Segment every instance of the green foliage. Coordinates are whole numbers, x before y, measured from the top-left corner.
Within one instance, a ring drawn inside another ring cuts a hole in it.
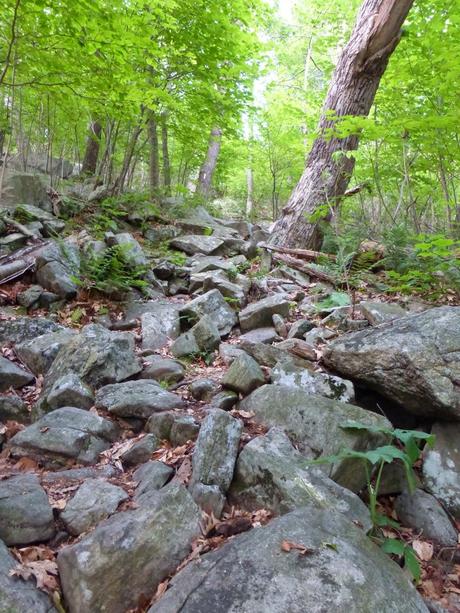
[[[130,245],[116,245],[107,248],[102,253],[97,253],[91,252],[82,256],[79,276],[75,278],[76,283],[82,287],[89,290],[93,289],[108,294],[128,291],[132,288],[136,288],[142,290],[146,289],[148,285],[144,278],[147,271],[147,267],[133,266],[129,257]]]
[[[316,303],[315,307],[317,311],[322,311],[330,309],[337,307],[350,306],[351,302],[350,298],[348,294],[344,292],[332,292],[328,297]]]

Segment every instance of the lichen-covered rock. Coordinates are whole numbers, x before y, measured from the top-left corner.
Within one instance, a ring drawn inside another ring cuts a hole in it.
[[[176,339],[180,332],[180,322],[177,308],[175,304],[158,301],[155,303],[150,303],[151,307],[149,311],[141,315],[142,339],[142,349],[145,351],[152,351],[160,349],[166,345],[169,339]]]
[[[66,505],[65,509],[61,512],[60,517],[70,534],[77,536],[82,533],[87,531],[115,512],[120,503],[129,497],[121,487],[115,486],[103,479],[87,479],[77,490],[75,494]]]
[[[32,383],[34,379],[33,375],[22,368],[13,362],[1,356],[0,357],[0,392],[6,391],[10,388],[20,388]]]
[[[160,582],[173,571],[190,550],[192,541],[199,533],[200,512],[187,491],[182,485],[169,485],[150,498],[148,507],[119,513],[98,525],[94,531],[76,544],[61,549],[58,556],[58,564],[63,591],[70,613],[92,613],[96,611],[111,613],[124,613],[129,609],[137,607],[140,597],[152,596]]]
[[[256,390],[239,404],[241,409],[253,413],[257,421],[269,427],[276,426],[283,428],[302,453],[311,458],[333,455],[346,448],[364,451],[377,447],[384,443],[386,437],[363,430],[347,430],[344,426],[348,420],[357,421],[367,425],[391,428],[391,424],[383,417],[355,406],[308,393],[300,389],[279,385],[264,385]],[[326,465],[322,468],[328,476],[341,485],[353,491],[359,491],[366,482],[361,461],[348,459],[330,466]]]
[[[36,475],[28,474],[16,476],[0,482],[0,538],[8,545],[20,546],[49,540],[55,534],[55,528],[52,509],[47,496]]]
[[[165,390],[155,380],[138,380],[108,385],[101,388],[96,392],[96,407],[104,409],[115,415],[125,417],[137,417],[145,419],[151,416],[154,412],[170,410],[176,408],[181,408],[184,403],[181,397]]]
[[[432,432],[436,438],[435,449],[430,449],[425,453],[423,467],[423,481],[425,486],[458,521],[460,518],[460,424],[441,424],[433,425]]]
[[[57,613],[47,594],[35,587],[35,579],[31,579],[26,581],[12,574],[18,565],[17,561],[10,553],[4,543],[0,541],[0,613]]]
[[[172,424],[169,435],[169,440],[173,446],[178,446],[183,445],[189,441],[196,438],[200,429],[199,425],[191,415],[186,415],[182,416],[175,418]]]
[[[222,380],[222,385],[227,388],[244,395],[251,393],[255,389],[265,383],[265,378],[263,372],[257,362],[250,356],[244,353],[233,361],[229,369],[225,374]]]
[[[370,329],[343,336],[330,344],[324,353],[323,359],[327,366],[350,379],[363,383],[417,415],[441,419],[460,420],[460,389],[457,383],[460,379],[460,307],[439,307],[414,315],[410,315]]]
[[[186,304],[181,308],[179,313],[180,317],[187,321],[193,325],[207,314],[217,327],[221,336],[228,334],[237,321],[236,314],[224,299],[221,293],[216,289],[209,291]]]
[[[53,241],[42,248],[37,257],[37,265],[36,278],[39,285],[63,298],[68,299],[73,298],[77,293],[78,288],[73,277],[78,276],[80,263],[78,249],[76,245],[68,243],[59,244]]]
[[[75,335],[75,331],[68,329],[63,329],[56,331],[47,333],[23,342],[17,344],[15,350],[18,356],[21,360],[35,375],[46,374],[60,350],[70,342]]]
[[[133,479],[137,484],[134,499],[140,504],[146,504],[150,498],[154,494],[165,485],[174,473],[174,469],[159,461],[149,461],[137,468],[133,475]]]
[[[341,514],[311,506],[306,506],[274,520],[264,527],[254,529],[233,539],[216,551],[202,556],[198,562],[192,562],[173,578],[169,589],[161,599],[149,609],[149,613],[202,613],[209,611],[224,613],[265,613],[273,611],[279,613],[331,612],[338,613],[361,613],[366,612],[393,613],[429,613],[421,597],[398,566],[354,524]],[[283,551],[281,544],[285,541],[306,547],[307,556],[295,550]]]
[[[276,294],[267,298],[254,302],[249,305],[239,313],[239,319],[241,330],[246,331],[256,328],[272,326],[272,317],[275,313],[285,317],[289,316],[290,303],[285,295]]]
[[[45,318],[36,318],[23,316],[12,319],[0,320],[0,343],[4,343],[8,342],[14,344],[20,343],[24,341],[37,339],[36,337],[63,329],[63,326],[59,325],[53,321]]]
[[[64,407],[47,414],[31,425],[19,432],[10,439],[9,444],[13,457],[31,456],[48,466],[64,464],[70,457],[84,464],[91,464],[96,462],[100,453],[108,448],[116,439],[118,435],[118,427],[110,421],[88,411],[70,407]]]
[[[16,421],[20,423],[28,423],[30,420],[30,414],[26,403],[18,396],[0,395],[0,422],[4,422],[10,420]]]
[[[90,409],[94,403],[94,395],[92,391],[77,375],[70,373],[62,377],[56,381],[47,396],[46,400],[49,407],[53,410],[63,407],[68,406],[84,409]]]
[[[215,350],[220,345],[220,333],[218,328],[214,321],[209,316],[204,315],[190,330],[179,336],[171,346],[171,351],[174,356],[178,358],[188,355],[192,355],[196,353],[203,352],[209,353]]]
[[[181,363],[178,361],[156,355],[146,357],[144,368],[140,376],[145,379],[153,379],[159,382],[163,381],[169,384],[176,383],[182,380],[185,375],[185,370]]]
[[[316,467],[309,465],[304,457],[295,449],[283,430],[273,427],[266,435],[257,437],[250,441],[239,454],[230,491],[231,500],[251,511],[263,508],[269,509],[279,515],[308,504],[344,513],[349,519],[358,522],[367,532],[372,526],[368,509],[358,496],[338,485]]]

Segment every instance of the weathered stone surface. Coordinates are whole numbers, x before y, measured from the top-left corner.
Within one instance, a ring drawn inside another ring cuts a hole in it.
[[[316,361],[317,357],[316,351],[310,344],[303,340],[295,338],[291,338],[282,341],[276,344],[276,348],[286,351],[293,356],[303,359],[303,360]]]
[[[145,425],[145,430],[157,436],[161,440],[170,438],[171,428],[175,420],[180,416],[180,412],[169,411],[165,411],[160,413],[154,413],[147,421]]]
[[[199,352],[204,352],[208,353],[213,351],[220,345],[220,333],[218,328],[212,319],[208,315],[204,315],[190,330],[178,337],[171,347],[171,351],[174,356],[180,358],[188,355],[192,355]]]
[[[104,386],[96,392],[96,407],[104,409],[115,415],[125,417],[138,417],[146,419],[155,412],[169,410],[175,408],[180,408],[184,405],[181,397],[165,390],[155,380],[138,380]]]
[[[196,438],[200,429],[199,425],[191,415],[185,415],[175,418],[171,426],[169,437],[171,444],[175,446],[183,445],[189,441]]]
[[[181,381],[185,375],[185,369],[178,361],[171,359],[155,355],[146,357],[144,368],[140,376],[145,379],[153,379],[160,382],[164,381],[169,384],[175,383]]]
[[[193,333],[191,329],[178,337],[171,346],[171,351],[172,355],[178,358],[188,356],[194,355],[200,352],[200,349]]]
[[[239,284],[232,282],[225,278],[219,275],[207,275],[203,283],[204,292],[213,289],[218,289],[223,296],[230,302],[240,308],[246,305],[246,295],[244,289]]]
[[[224,241],[220,238],[214,236],[196,235],[184,235],[173,239],[170,243],[170,247],[177,249],[191,255],[199,254],[210,255],[215,253],[224,245]]]
[[[363,317],[368,320],[371,325],[377,325],[398,319],[407,315],[407,311],[398,305],[393,303],[371,302],[361,302],[359,305],[359,309]]]
[[[0,538],[8,545],[20,546],[36,542],[49,540],[55,533],[53,514],[48,498],[36,475],[28,474],[12,477],[4,481],[0,481]]]
[[[106,242],[110,245],[117,245],[122,247],[125,260],[133,267],[142,267],[147,265],[147,259],[138,241],[129,233],[120,233],[106,238]]]
[[[26,364],[35,375],[45,374],[49,369],[60,349],[68,344],[75,335],[75,331],[68,329],[62,329],[57,331],[44,334],[35,338],[33,337],[29,340],[24,340],[16,345],[16,353],[23,363]]]
[[[460,424],[440,424],[433,425],[432,432],[436,438],[435,448],[426,452],[423,465],[423,480],[426,489],[435,496],[458,521],[460,517]]]
[[[258,363],[250,355],[244,354],[234,360],[222,380],[222,385],[238,393],[245,395],[249,394],[255,389],[265,383],[265,377]]]
[[[222,360],[226,366],[229,366],[236,358],[245,352],[237,346],[229,343],[221,343],[219,346],[219,355]]]
[[[219,386],[216,382],[211,379],[202,378],[192,381],[188,388],[190,393],[195,400],[199,400],[208,401],[215,395],[219,388]]]
[[[174,304],[159,302],[148,312],[141,315],[142,337],[142,350],[155,350],[160,349],[166,345],[169,339],[173,339],[177,338],[180,332],[180,321],[177,307]]]
[[[63,463],[69,458],[73,458],[84,464],[96,463],[99,453],[105,450],[116,440],[118,433],[117,427],[110,421],[90,412],[76,408],[66,407],[51,412],[12,437],[9,442],[12,455],[17,457],[28,456],[35,457],[47,465],[58,465]]]
[[[353,384],[349,381],[340,378],[326,373],[314,372],[308,369],[296,367],[292,362],[278,362],[273,369],[271,375],[272,383],[302,389],[311,394],[317,394],[329,398],[343,402],[351,402],[355,397]]]
[[[283,430],[273,427],[266,435],[254,438],[243,448],[237,460],[234,477],[230,491],[231,500],[251,511],[263,508],[270,509],[276,514],[282,514],[308,504],[343,513],[351,520],[359,523],[367,532],[372,526],[368,509],[358,496],[338,485],[326,476],[316,467],[308,465],[306,459],[295,449]]]
[[[363,451],[379,446],[383,441],[381,436],[372,434],[364,430],[358,431],[347,430],[343,426],[347,421],[352,420],[368,425],[391,428],[391,424],[383,417],[355,406],[308,393],[299,389],[278,385],[266,385],[257,389],[240,403],[241,409],[254,413],[257,421],[269,427],[276,426],[283,428],[289,436],[299,447],[300,451],[309,457],[314,457],[334,455],[344,448],[349,448]],[[347,460],[322,467],[328,476],[341,485],[353,491],[359,491],[365,483],[365,477],[361,462],[357,460]]]
[[[197,256],[199,257],[190,258],[191,268],[191,274],[198,274],[214,270],[233,271],[235,270],[235,266],[230,260],[215,256]]]
[[[128,495],[121,487],[115,486],[103,479],[88,479],[79,487],[75,494],[67,504],[60,516],[70,534],[77,536],[95,526],[101,521],[114,513],[121,502],[128,499]]]
[[[3,183],[2,191],[0,195],[0,199],[3,205],[9,208],[13,208],[19,203],[24,203],[39,206],[46,210],[51,210],[51,203],[47,193],[47,188],[42,176],[17,171],[7,170],[5,176]]]
[[[53,410],[63,407],[68,406],[84,409],[90,409],[94,403],[94,395],[91,389],[76,375],[70,373],[56,380],[47,397],[47,405]]]
[[[42,287],[38,285],[33,285],[18,294],[17,299],[18,304],[28,309],[37,304],[40,298],[44,291]]]
[[[272,316],[273,325],[277,333],[280,337],[285,338],[288,336],[288,332],[285,320],[282,316],[276,313]]]
[[[48,596],[42,591],[36,588],[34,584],[35,580],[31,578],[27,581],[12,575],[12,571],[17,568],[18,564],[17,560],[11,555],[4,543],[0,541],[0,613],[56,613],[56,609],[52,605]]]
[[[217,408],[228,411],[232,409],[238,401],[239,397],[237,393],[231,390],[223,390],[215,395],[212,399],[212,407]]]
[[[242,430],[242,423],[221,409],[212,409],[202,423],[199,435],[196,443],[192,461],[193,468],[190,487],[193,495],[194,486],[199,483],[209,486],[217,486],[224,497],[230,485],[233,475],[240,437]]]
[[[272,326],[272,315],[277,314],[287,317],[289,315],[290,305],[289,300],[283,295],[277,294],[250,304],[239,313],[239,319],[241,330],[246,331],[256,328]]]
[[[245,342],[252,343],[261,343],[270,345],[271,343],[282,340],[281,339],[276,331],[273,327],[265,327],[261,328],[257,328],[245,333],[240,336],[240,340]]]
[[[23,400],[19,396],[0,395],[0,422],[4,422],[10,420],[17,421],[21,423],[28,423],[30,419],[30,414],[27,406]]]
[[[274,367],[279,361],[289,361],[302,368],[312,368],[311,361],[306,360],[291,353],[286,350],[279,347],[280,343],[276,345],[267,345],[263,343],[254,343],[243,340],[238,346],[255,359],[262,366]]]
[[[288,338],[297,338],[302,339],[306,333],[315,328],[315,323],[305,319],[300,319],[292,324],[289,330],[288,334]]]
[[[324,361],[330,368],[349,378],[363,383],[417,415],[445,419],[460,420],[460,389],[457,383],[460,379],[460,307],[439,307],[419,314],[407,316],[371,329],[344,336],[330,344],[324,354]]]
[[[398,515],[400,521],[403,525],[414,529],[417,533],[421,533],[421,537],[432,540],[445,547],[456,547],[458,540],[458,535],[447,514],[437,500],[430,494],[420,489],[416,489],[412,495],[406,491],[396,498],[395,509]]]
[[[214,322],[218,329],[221,336],[228,334],[237,321],[236,314],[225,301],[222,295],[218,290],[214,289],[196,298],[182,307],[179,313],[182,318],[187,319],[190,323],[194,324],[205,315],[208,315]]]
[[[172,468],[161,462],[157,461],[149,461],[142,465],[134,472],[133,479],[137,484],[134,497],[136,501],[142,504],[149,500],[150,496],[156,493],[156,491],[162,488],[172,476],[174,472]]]
[[[63,590],[70,613],[91,613],[96,612],[125,613],[128,609],[136,607],[140,597],[152,595],[161,581],[173,571],[190,550],[191,542],[199,533],[200,512],[185,488],[179,485],[170,485],[151,497],[149,507],[116,514],[99,525],[93,532],[78,543],[61,550],[58,556],[58,563]]]
[[[71,299],[76,295],[78,287],[72,277],[78,275],[80,262],[78,250],[74,244],[60,244],[53,242],[44,247],[37,256],[37,265],[36,278],[39,285],[65,299]]]
[[[48,392],[57,379],[69,373],[75,373],[87,384],[93,388],[103,385],[122,381],[141,371],[142,366],[134,351],[134,338],[130,333],[112,332],[100,325],[91,324],[84,327],[81,332],[77,335],[59,351],[46,377],[46,387]]]
[[[34,379],[33,375],[22,368],[13,362],[1,356],[0,357],[0,392],[6,391],[10,388],[19,388],[32,383]]]
[[[86,479],[112,478],[118,476],[119,472],[114,466],[108,465],[102,466],[78,468],[48,472],[42,476],[42,483],[54,483],[57,481],[62,481],[66,482],[79,481]]]
[[[198,562],[192,562],[174,578],[170,588],[160,600],[149,609],[149,613],[202,613],[210,611],[249,613],[302,613],[309,612],[360,613],[369,612],[390,613],[429,613],[421,597],[395,563],[357,527],[341,514],[307,506],[274,520],[264,527],[255,529],[233,539],[217,551],[202,556]],[[284,552],[281,548],[283,540],[299,544],[313,551],[304,557],[297,551]]]
[[[148,434],[135,443],[127,450],[120,455],[120,459],[125,466],[132,466],[146,462],[159,445],[157,437],[153,434]]]

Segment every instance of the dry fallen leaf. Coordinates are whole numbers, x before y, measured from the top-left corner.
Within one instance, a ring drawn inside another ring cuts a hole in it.
[[[419,540],[415,540],[412,542],[412,546],[417,555],[420,560],[424,561],[428,561],[432,559],[433,555],[433,546],[431,543]]]
[[[53,592],[58,588],[57,579],[58,571],[56,562],[49,560],[40,560],[18,565],[18,566],[10,571],[10,576],[17,576],[27,580],[32,577],[35,578],[37,588],[47,592]]]
[[[290,541],[284,540],[281,544],[281,549],[285,552],[289,552],[293,550],[298,551],[302,555],[308,555],[314,553],[315,551],[314,549],[306,547],[303,545],[295,543]]]

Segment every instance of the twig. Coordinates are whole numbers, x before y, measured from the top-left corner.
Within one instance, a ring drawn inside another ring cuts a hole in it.
[[[305,265],[303,261],[297,259],[286,255],[273,255],[274,259],[282,262],[287,264],[293,268],[301,271],[310,276],[334,285],[337,285],[336,281],[329,275],[323,272]]]
[[[304,259],[311,260],[315,260],[321,257],[336,261],[336,256],[329,254],[321,252],[310,250],[285,248],[264,243],[259,246],[265,249],[279,253],[297,256]]]

